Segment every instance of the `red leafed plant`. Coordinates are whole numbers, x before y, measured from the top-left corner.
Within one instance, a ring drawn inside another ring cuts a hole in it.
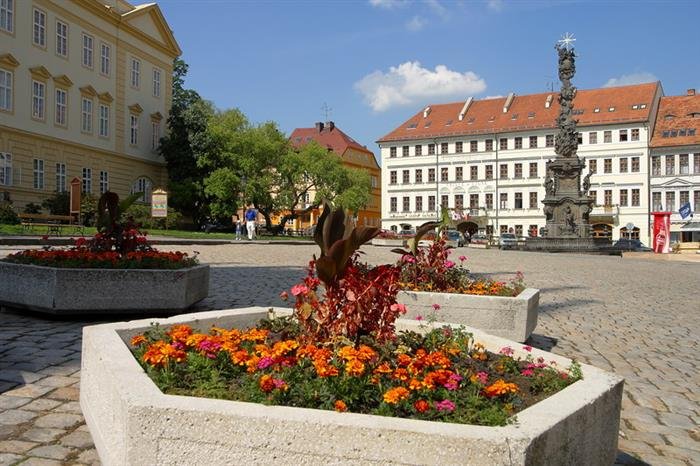
[[[350,229],[342,209],[331,211],[329,204],[324,204],[324,210],[319,219],[314,239],[321,249],[321,255],[310,262],[308,275],[290,290],[296,299],[295,316],[305,331],[306,337],[312,341],[325,341],[340,338],[346,338],[357,342],[364,334],[380,340],[394,338],[394,322],[406,309],[395,301],[399,288],[400,269],[393,265],[383,265],[372,267],[359,261],[358,248],[379,234],[378,228],[360,226]],[[324,290],[318,290],[322,283]]]
[[[138,225],[130,218],[122,220],[122,214],[144,193],[135,193],[120,203],[119,196],[115,193],[108,191],[99,198],[97,210],[97,234],[91,239],[77,242],[76,246],[94,252],[115,251],[121,254],[126,254],[130,252],[151,250],[144,235],[138,229]]]

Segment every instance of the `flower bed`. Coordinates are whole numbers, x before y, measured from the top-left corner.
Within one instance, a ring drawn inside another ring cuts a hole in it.
[[[157,251],[148,244],[145,233],[141,233],[131,218],[123,219],[123,212],[142,194],[137,192],[121,203],[115,193],[105,192],[98,202],[98,233],[89,239],[79,237],[72,248],[62,249],[24,250],[0,260],[0,283],[11,284],[0,298],[0,304],[59,314],[125,312],[142,313],[148,311],[170,312],[185,309],[209,295],[209,266],[199,266],[196,257],[188,257],[186,253]]]
[[[351,350],[341,344],[323,364],[309,356],[324,349],[316,349],[303,356],[302,348],[278,339],[279,358],[294,357],[305,366],[304,378],[294,378],[282,359],[269,365],[262,352],[276,350],[274,342],[258,348],[262,354],[252,357],[261,334],[249,333],[240,347],[248,347],[244,365],[236,370],[249,384],[239,382],[238,391],[266,403],[306,390],[316,369],[338,370],[338,376],[314,377],[318,380],[349,384],[343,400],[335,397],[336,390],[310,390],[307,405],[321,408],[273,406],[247,402],[163,394],[143,370],[128,348],[132,339],[151,329],[152,319],[84,328],[81,380],[81,406],[101,458],[104,464],[164,464],[176,461],[189,464],[267,464],[282,457],[291,463],[324,464],[331,462],[353,463],[470,464],[612,464],[616,451],[622,387],[622,379],[587,365],[581,365],[582,379],[521,411],[504,426],[490,427],[433,421],[466,422],[473,412],[460,412],[466,402],[454,394],[474,386],[485,403],[493,399],[514,400],[510,382],[490,378],[482,385],[477,371],[475,381],[452,362],[447,370],[462,376],[460,381],[443,373],[432,377],[434,397],[424,394],[428,410],[420,401],[417,390],[410,389],[411,380],[403,381],[392,376],[401,366],[399,356],[383,355],[379,348]],[[184,344],[184,349],[168,343],[139,351],[163,376],[170,384],[184,377],[175,367],[197,372],[220,363],[239,349],[222,350],[233,334],[215,332],[222,340],[189,336],[185,327],[176,327],[169,338]],[[480,364],[494,368],[506,357],[497,353],[505,347],[511,347],[515,356],[567,368],[573,363],[563,357],[528,348],[467,328],[491,355],[472,345],[467,357],[477,370]],[[205,330],[213,325],[225,329],[250,327],[269,314],[264,307],[184,315],[156,321],[165,329],[180,323]],[[355,391],[347,381],[360,378],[375,388],[370,379],[376,375],[383,389],[366,396],[364,390]],[[424,333],[429,330],[414,321],[398,320],[396,329]],[[216,388],[215,370],[196,390],[212,389],[228,392],[228,386]],[[395,361],[392,374],[373,373],[382,363]],[[415,419],[389,418],[384,410],[405,412]],[[431,354],[420,356],[413,350],[406,370]],[[374,401],[378,415],[333,411],[370,410]],[[522,376],[528,367],[520,367],[521,381],[544,368],[532,367],[533,374]],[[421,381],[437,368],[423,367]],[[359,370],[358,362],[365,365],[364,375],[351,375]],[[187,346],[187,339],[198,340],[197,346]],[[410,395],[405,399],[403,390],[395,390],[403,385]],[[488,354],[486,362],[479,360],[479,354]],[[359,399],[370,396],[366,406]],[[290,311],[275,310],[279,316]],[[450,390],[452,382],[459,388]]]

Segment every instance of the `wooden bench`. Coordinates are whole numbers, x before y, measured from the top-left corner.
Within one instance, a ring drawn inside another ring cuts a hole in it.
[[[24,232],[33,232],[35,227],[46,227],[48,236],[53,234],[60,237],[63,227],[72,227],[77,234],[84,235],[83,226],[78,221],[76,216],[67,215],[36,214],[22,213],[17,216],[20,218],[22,227]]]

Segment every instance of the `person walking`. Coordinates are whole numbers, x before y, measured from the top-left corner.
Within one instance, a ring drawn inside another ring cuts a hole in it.
[[[245,218],[247,231],[249,240],[253,240],[255,236],[256,230],[256,225],[257,211],[251,203],[245,213]]]

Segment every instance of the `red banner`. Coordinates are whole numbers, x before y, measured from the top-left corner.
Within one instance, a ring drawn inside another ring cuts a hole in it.
[[[653,238],[653,249],[655,253],[670,253],[670,220],[671,212],[651,212],[654,217]]]

